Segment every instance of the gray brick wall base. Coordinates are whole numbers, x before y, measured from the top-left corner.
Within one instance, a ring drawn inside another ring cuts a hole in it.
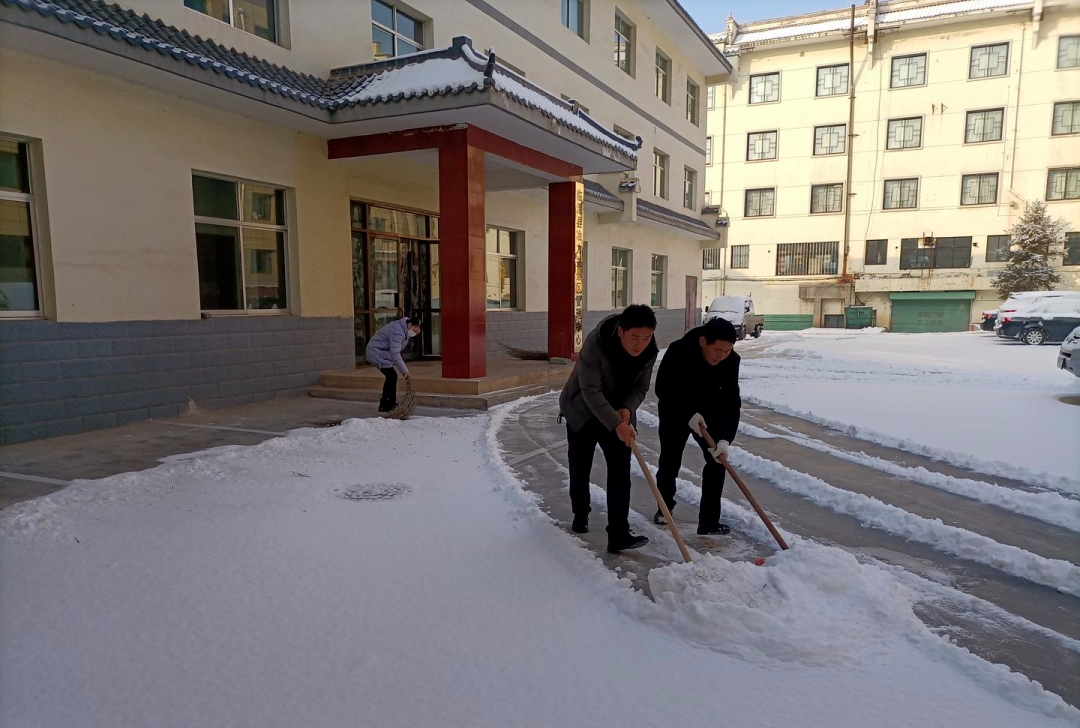
[[[353,319],[250,315],[176,321],[140,321],[97,323],[59,323],[45,320],[0,322],[0,443],[6,444],[115,426],[148,419],[173,417],[187,412],[191,400],[200,408],[209,409],[304,395],[326,369],[354,367]]]

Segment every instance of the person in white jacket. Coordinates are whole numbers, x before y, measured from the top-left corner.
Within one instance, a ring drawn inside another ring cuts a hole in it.
[[[367,362],[379,369],[384,376],[385,380],[379,407],[379,412],[387,412],[397,407],[396,392],[398,374],[407,379],[411,375],[402,357],[402,353],[411,339],[421,332],[421,323],[419,318],[404,317],[383,327],[369,340],[365,352]]]

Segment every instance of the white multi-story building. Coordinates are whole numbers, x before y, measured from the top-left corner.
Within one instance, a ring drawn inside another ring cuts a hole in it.
[[[701,219],[705,170],[705,88],[724,83],[731,65],[675,0],[361,0],[331,4],[318,0],[7,0],[0,5],[0,362],[3,366],[0,434],[4,443],[177,413],[189,402],[214,407],[306,392],[324,370],[353,366],[376,329],[399,316],[419,312],[426,324],[410,355],[441,359],[443,377],[484,377],[487,359],[514,347],[570,357],[582,335],[605,313],[637,302],[657,308],[662,344],[700,318],[701,249],[718,241],[716,217]]]
[[[897,331],[962,330],[1000,300],[992,285],[1009,242],[1004,234],[1031,200],[1047,200],[1050,213],[1069,222],[1065,255],[1053,261],[1063,275],[1065,287],[1080,288],[1080,6],[1074,2],[1000,0],[871,2],[856,7],[740,25],[730,18],[724,33],[711,36],[737,67],[731,83],[709,94],[706,187],[710,200],[730,222],[728,250],[705,251],[704,296],[751,294],[771,328],[842,325],[847,305],[873,306],[878,324]]]

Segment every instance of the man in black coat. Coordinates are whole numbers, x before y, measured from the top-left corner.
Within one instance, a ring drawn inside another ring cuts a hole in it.
[[[735,327],[726,320],[717,318],[689,331],[682,339],[671,344],[661,362],[655,388],[659,403],[659,433],[661,449],[656,483],[670,510],[675,506],[676,483],[688,434],[693,436],[705,454],[697,534],[703,535],[722,535],[730,532],[730,528],[720,522],[721,500],[726,471],[718,461],[721,454],[726,456],[730,442],[734,440],[740,419],[741,400],[738,380],[740,357],[732,350],[737,337]],[[703,423],[718,446],[712,452],[698,431],[698,423]],[[659,525],[665,524],[659,508],[653,521]]]
[[[595,448],[599,444],[606,460],[607,470],[608,550],[613,553],[642,546],[648,542],[648,538],[631,533],[628,522],[630,491],[630,445],[635,438],[636,411],[647,394],[658,349],[652,336],[657,324],[654,312],[646,305],[631,305],[622,312],[605,318],[585,340],[575,367],[561,393],[560,410],[567,423],[570,498],[574,515],[572,530],[578,533],[588,532],[588,515],[590,511],[590,476]]]

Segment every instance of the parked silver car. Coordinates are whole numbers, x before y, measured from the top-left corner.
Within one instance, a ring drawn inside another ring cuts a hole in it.
[[[1080,326],[1078,326],[1066,337],[1061,346],[1057,361],[1058,368],[1071,372],[1080,378]]]

